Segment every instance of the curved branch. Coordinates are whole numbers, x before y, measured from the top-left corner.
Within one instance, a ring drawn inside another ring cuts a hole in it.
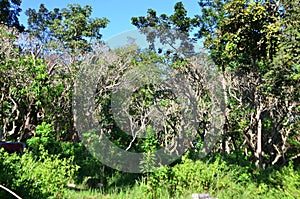
[[[0,188],[6,191],[12,195],[16,198],[19,199],[23,199],[20,197],[15,193],[9,189],[5,187],[2,185],[0,185]]]

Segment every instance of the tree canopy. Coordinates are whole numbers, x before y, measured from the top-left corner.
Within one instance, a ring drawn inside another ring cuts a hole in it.
[[[91,18],[92,11],[92,7],[87,5],[82,7],[78,4],[69,4],[67,8],[60,9],[56,8],[52,11],[50,11],[46,8],[44,4],[41,4],[39,10],[31,9],[31,8],[26,11],[26,15],[28,16],[28,32],[38,38],[43,42],[56,41],[63,43],[65,47],[70,49],[75,50],[85,51],[89,49],[91,42],[99,42],[102,36],[100,30],[106,27],[109,22],[107,18]]]
[[[3,0],[1,1],[0,2],[0,23],[3,24],[8,25],[8,26],[17,28],[19,31],[23,31],[25,28],[24,26],[19,23],[19,18],[18,20],[19,14],[22,11],[20,7],[21,3],[21,0]]]
[[[286,1],[232,0],[226,1],[218,0],[210,1],[202,0],[198,2],[201,9],[200,14],[193,17],[187,17],[187,12],[182,3],[177,3],[174,7],[174,13],[169,16],[162,14],[158,18],[155,10],[148,10],[147,16],[136,17],[132,18],[132,22],[137,28],[152,27],[160,28],[165,27],[169,28],[173,27],[189,34],[191,38],[204,39],[204,44],[214,62],[224,76],[223,85],[226,90],[224,94],[227,105],[225,130],[221,147],[221,151],[249,150],[260,165],[271,164],[291,158],[297,158],[299,135],[297,129],[300,122],[294,117],[299,114],[299,91],[298,87],[299,83],[299,40],[299,6],[297,1]]]
[[[110,21],[106,18],[92,17],[92,7],[70,4],[65,8],[48,9],[41,3],[39,10],[27,9],[28,28],[25,32],[18,21],[21,0],[0,0],[0,130],[3,135],[0,141],[25,142],[27,147],[22,154],[9,154],[0,149],[0,189],[8,187],[24,198],[74,198],[69,188],[75,189],[75,194],[82,194],[74,184],[66,188],[67,183],[74,182],[88,188],[102,188],[99,192],[95,191],[91,197],[110,197],[115,198],[132,196],[138,198],[184,198],[193,191],[207,192],[218,197],[231,198],[299,198],[300,192],[299,186],[300,178],[299,162],[300,158],[300,58],[300,9],[299,0],[199,0],[199,13],[191,17],[182,2],[175,3],[173,14],[159,14],[153,9],[145,10],[145,15],[131,18],[132,23],[147,41],[147,46],[139,46],[134,34],[127,36],[127,44],[115,49],[109,47],[102,40],[101,32]],[[8,198],[6,194],[0,190],[0,198]],[[196,196],[210,197],[206,194],[192,194]],[[117,197],[110,192],[117,192]]]

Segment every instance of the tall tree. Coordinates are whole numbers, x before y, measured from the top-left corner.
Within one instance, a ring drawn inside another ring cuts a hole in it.
[[[291,115],[300,114],[292,107],[297,105],[298,99],[292,96],[298,96],[298,91],[294,89],[298,84],[295,76],[298,59],[297,53],[288,46],[298,45],[290,41],[295,41],[296,37],[296,31],[290,31],[297,27],[294,22],[299,20],[299,12],[291,9],[296,2],[291,1],[284,4],[280,1],[267,1],[238,0],[234,1],[226,1],[222,4],[218,4],[220,1],[214,1],[218,7],[210,7],[210,5],[202,2],[203,10],[203,14],[199,16],[199,20],[211,27],[211,21],[214,24],[213,29],[204,29],[207,35],[206,40],[206,45],[209,49],[214,60],[219,67],[223,72],[232,71],[231,79],[227,85],[230,92],[229,97],[231,110],[230,135],[228,139],[234,140],[242,134],[245,140],[239,144],[245,143],[248,149],[256,159],[257,165],[273,164],[286,161],[296,154],[290,154],[291,150],[295,152],[299,137],[295,131],[298,122],[292,119]],[[281,63],[275,60],[283,60],[281,50],[285,51],[285,56],[290,57]],[[218,17],[211,13],[219,13]],[[213,21],[212,18],[217,19]]]
[[[56,8],[52,11],[50,11],[46,8],[44,4],[41,4],[38,12],[34,9],[29,9],[25,12],[28,17],[28,31],[32,34],[38,38],[43,42],[56,41],[63,43],[65,47],[73,50],[74,51],[78,50],[83,51],[90,49],[91,42],[95,41],[99,42],[102,36],[100,31],[107,26],[109,20],[105,18],[91,18],[92,11],[92,7],[88,5],[84,6],[83,7],[77,4],[69,4],[67,8],[60,9]]]
[[[26,42],[26,46],[22,45],[22,51],[27,52],[35,59],[43,58],[43,62],[45,63],[49,78],[58,78],[56,81],[60,87],[61,91],[65,93],[61,98],[56,101],[52,100],[53,103],[57,103],[56,108],[46,114],[47,117],[52,118],[56,131],[64,139],[71,140],[77,140],[76,133],[73,129],[73,122],[71,105],[72,103],[72,95],[74,82],[83,58],[92,48],[93,42],[100,42],[102,36],[100,32],[102,28],[105,28],[109,21],[105,18],[91,18],[92,8],[91,6],[82,6],[75,4],[69,4],[67,8],[60,9],[56,8],[51,11],[48,10],[45,5],[41,4],[39,10],[30,9],[25,12],[28,17],[28,30],[30,37],[26,38],[30,42]],[[51,97],[44,96],[46,99]]]
[[[19,31],[23,31],[24,30],[24,26],[19,23],[19,21],[18,17],[20,12],[22,11],[20,7],[21,3],[21,0],[1,0],[0,3],[0,23],[13,27],[17,28]]]
[[[299,30],[299,10],[298,1],[246,0],[200,0],[199,4],[201,12],[193,18],[187,17],[185,12],[175,11],[175,14],[169,16],[163,15],[170,26],[177,27],[178,22],[192,22],[186,32],[191,32],[190,30],[197,30],[196,37],[200,39],[204,38],[204,44],[224,78],[223,84],[226,89],[225,98],[227,105],[226,116],[228,121],[224,129],[223,142],[220,149],[229,153],[233,151],[245,150],[247,155],[256,159],[257,165],[265,165],[285,162],[290,159],[298,158],[300,156],[298,147],[299,141],[299,134],[296,129],[299,125],[299,102],[298,98],[299,72]],[[166,26],[159,21],[153,10],[145,17],[133,18],[131,22],[139,28],[143,26],[162,27]],[[170,20],[177,16],[175,21]]]
[[[195,44],[195,41],[191,38],[189,34],[193,29],[194,26],[198,25],[198,20],[195,18],[191,18],[187,16],[187,11],[184,7],[183,2],[177,2],[174,7],[174,14],[168,16],[165,14],[161,14],[159,17],[154,9],[149,9],[147,12],[147,17],[142,16],[138,17],[132,17],[131,22],[134,25],[144,34],[146,35],[148,42],[150,42],[150,50],[155,48],[154,43],[157,38],[161,44],[168,45],[177,45],[176,42],[180,41],[181,49],[185,49],[185,51],[193,51],[191,43]],[[178,55],[181,52],[178,52],[179,49],[173,51],[173,53]],[[190,52],[182,52],[186,54]],[[160,51],[159,49],[155,49],[156,50]]]
[[[28,17],[28,21],[27,19],[28,25],[28,31],[33,35],[45,43],[50,40],[53,36],[53,30],[51,29],[51,25],[53,25],[53,20],[57,19],[61,20],[62,18],[60,11],[57,7],[52,11],[50,11],[46,8],[44,4],[41,4],[39,9],[38,12],[34,9],[28,8],[30,9],[26,10],[26,14]]]

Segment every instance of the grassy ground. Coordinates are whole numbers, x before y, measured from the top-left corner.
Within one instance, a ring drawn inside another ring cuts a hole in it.
[[[139,187],[135,187],[137,188],[132,188],[130,191],[129,189],[119,192],[105,194],[100,191],[92,191],[94,190],[86,191],[69,191],[68,194],[68,198],[71,199],[142,199],[149,198],[147,194],[141,191]],[[191,199],[191,194],[183,195],[179,196],[179,195],[171,197],[166,194],[160,198],[170,199],[169,198],[187,199]]]
[[[149,175],[137,178],[124,173],[118,173],[111,177],[106,186],[101,189],[87,190],[78,191],[72,190],[68,190],[67,194],[67,198],[72,199],[106,199],[110,198],[115,199],[156,199],[160,198],[165,199],[191,199],[192,193],[208,193],[212,197],[222,199],[289,199],[300,198],[300,170],[298,165],[289,164],[281,168],[272,167],[265,169],[259,169],[246,163],[233,161],[230,159],[223,159],[217,156],[206,161],[194,161],[186,158],[180,163],[172,167],[162,167]],[[80,188],[86,188],[83,183]]]

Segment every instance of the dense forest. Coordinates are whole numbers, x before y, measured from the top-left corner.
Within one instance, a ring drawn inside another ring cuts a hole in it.
[[[26,198],[191,198],[193,193],[207,194],[215,198],[300,198],[300,55],[300,1],[293,0],[199,0],[199,14],[191,17],[181,1],[176,3],[172,14],[158,13],[149,7],[144,16],[132,16],[131,22],[139,33],[145,36],[148,43],[143,48],[132,41],[119,48],[109,48],[103,40],[101,32],[110,23],[108,18],[92,17],[92,7],[88,5],[70,4],[65,8],[47,9],[47,5],[41,4],[38,10],[30,9],[26,11],[28,27],[19,23],[21,0],[2,0],[0,4],[0,135],[0,142],[22,142],[27,147],[21,152],[12,153],[0,147],[0,198],[14,198],[13,194]]]

